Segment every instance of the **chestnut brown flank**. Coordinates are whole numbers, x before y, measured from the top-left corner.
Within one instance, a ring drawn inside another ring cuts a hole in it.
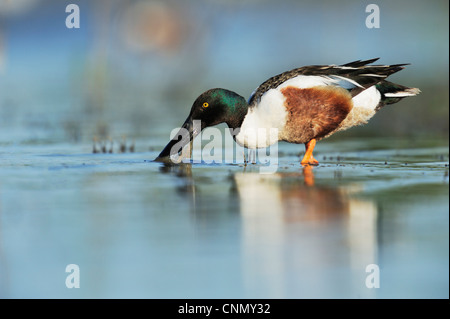
[[[285,128],[280,134],[280,139],[286,141],[296,143],[308,143],[312,138],[320,139],[337,129],[339,125],[346,117],[353,107],[352,98],[349,92],[343,88],[332,86],[320,86],[309,88],[301,89],[290,86],[280,90],[286,98],[285,105],[288,116]]]

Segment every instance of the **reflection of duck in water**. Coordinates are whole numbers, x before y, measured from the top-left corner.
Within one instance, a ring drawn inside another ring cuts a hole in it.
[[[194,139],[204,128],[224,122],[238,133],[233,136],[236,142],[243,146],[251,149],[267,147],[279,141],[305,144],[306,152],[301,162],[303,164],[317,165],[318,161],[312,155],[317,140],[327,137],[338,131],[366,123],[385,105],[395,103],[405,97],[416,95],[421,91],[384,80],[390,75],[403,69],[404,64],[388,65],[368,65],[378,59],[363,61],[356,61],[341,65],[323,65],[307,66],[282,73],[269,79],[260,85],[251,95],[248,101],[236,93],[225,89],[211,89],[201,94],[195,101],[187,118],[178,134],[169,142],[156,159],[158,161],[167,161],[171,156],[181,152],[184,146]],[[202,121],[198,128],[194,124],[194,120]]]
[[[356,185],[351,185],[335,187],[323,185],[314,185],[314,179],[313,168],[310,166],[305,166],[302,173],[293,172],[270,174],[248,173],[236,173],[234,176],[235,183],[240,197],[241,205],[246,212],[251,212],[251,214],[262,214],[261,211],[273,214],[277,214],[286,221],[305,220],[313,220],[325,218],[333,216],[347,216],[352,213],[352,207],[362,208],[364,205],[370,211],[376,210],[373,203],[352,198],[352,194],[356,193],[362,189]],[[301,181],[301,176],[303,176],[303,184]]]
[[[237,256],[244,287],[249,291],[249,295],[259,297],[258,292],[265,293],[260,297],[281,298],[290,296],[289,291],[293,285],[304,287],[306,293],[298,297],[324,297],[323,292],[332,290],[356,292],[349,297],[371,297],[375,292],[364,287],[365,268],[368,264],[377,263],[377,223],[378,213],[376,204],[369,200],[359,199],[355,195],[363,189],[357,184],[351,184],[335,186],[321,179],[314,182],[314,167],[305,166],[303,172],[287,172],[272,174],[260,174],[256,172],[241,172],[233,173],[227,178],[219,179],[214,170],[197,169],[191,164],[168,165],[163,163],[159,168],[161,173],[170,174],[170,182],[185,205],[180,205],[183,214],[188,212],[193,216],[191,220],[200,234],[207,236],[205,240],[219,236],[217,229],[236,230],[232,237],[239,245]],[[228,197],[224,197],[223,189],[228,189]],[[238,227],[229,228],[232,224]],[[313,294],[317,291],[323,294]]]
[[[263,215],[265,211],[268,214],[277,214],[278,217],[286,221],[305,220],[313,220],[326,218],[334,216],[342,216],[350,213],[352,200],[350,193],[355,191],[352,187],[342,187],[314,186],[314,176],[311,166],[305,166],[302,173],[295,172],[270,174],[270,175],[254,173],[236,173],[234,177],[241,202],[242,209],[251,214]],[[303,175],[303,182],[300,180]]]
[[[303,182],[299,173],[278,173],[269,175],[254,173],[238,173],[233,176],[240,202],[240,210],[242,221],[242,247],[244,259],[244,275],[247,287],[259,291],[272,291],[271,297],[283,298],[290,285],[301,282],[305,287],[305,297],[315,296],[313,290],[329,291],[331,287],[341,287],[347,285],[361,297],[372,297],[374,292],[364,287],[365,267],[369,264],[377,262],[377,206],[372,201],[355,198],[353,194],[362,190],[358,185],[336,186],[308,184],[314,179],[313,171],[307,171],[308,178],[303,171]],[[344,278],[324,276],[320,271],[327,268],[338,269],[348,269],[349,277]],[[296,269],[296,277],[292,277],[292,269]],[[260,278],[261,274],[267,274],[263,282]]]
[[[170,163],[165,163],[159,168],[160,172],[167,174],[171,174],[179,178],[180,178],[180,183],[177,187],[177,191],[179,194],[192,196],[193,201],[195,204],[196,191],[196,187],[193,179],[192,172],[192,165],[188,164],[182,163],[178,165],[168,164]]]

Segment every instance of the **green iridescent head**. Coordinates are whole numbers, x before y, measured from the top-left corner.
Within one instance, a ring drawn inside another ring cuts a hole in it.
[[[222,123],[226,123],[229,127],[234,129],[240,127],[246,114],[248,109],[248,105],[245,99],[236,93],[225,89],[215,88],[202,93],[195,101],[192,106],[190,113],[188,117],[182,126],[178,134],[170,141],[159,155],[156,160],[163,160],[171,155],[181,152],[182,148],[197,136],[204,128],[216,125]],[[199,121],[199,128],[194,126],[194,121]]]

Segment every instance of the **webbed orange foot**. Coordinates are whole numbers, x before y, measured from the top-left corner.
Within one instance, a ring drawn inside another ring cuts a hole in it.
[[[304,156],[302,160],[301,161],[301,165],[311,165],[315,166],[319,165],[319,163],[313,156],[313,151],[316,144],[316,140],[314,139],[313,139],[307,143],[305,143],[305,147],[306,151]]]

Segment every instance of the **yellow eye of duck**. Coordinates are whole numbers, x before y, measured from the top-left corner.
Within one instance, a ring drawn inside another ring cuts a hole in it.
[[[209,103],[205,102],[203,104],[204,109],[205,107],[206,109],[209,105]]]

